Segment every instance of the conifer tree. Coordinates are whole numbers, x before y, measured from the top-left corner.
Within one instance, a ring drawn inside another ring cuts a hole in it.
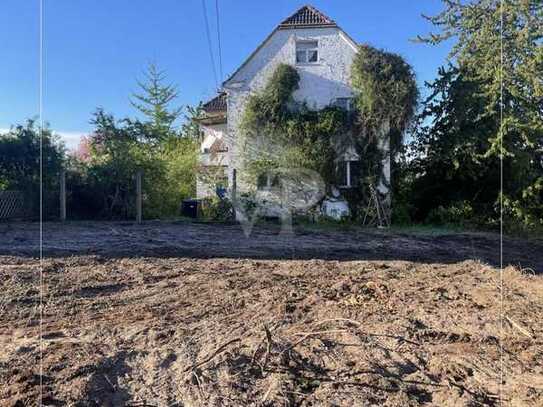
[[[137,81],[138,85],[142,93],[133,93],[131,100],[132,106],[142,113],[146,118],[152,129],[158,135],[164,135],[170,132],[174,127],[174,122],[181,116],[183,108],[179,107],[172,107],[172,102],[178,97],[179,93],[177,87],[172,84],[165,83],[166,77],[165,72],[157,68],[156,64],[149,64],[145,73],[145,81]]]

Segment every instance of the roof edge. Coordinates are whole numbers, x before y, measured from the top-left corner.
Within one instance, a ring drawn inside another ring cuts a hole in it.
[[[347,43],[349,43],[355,52],[358,52],[359,44],[348,34],[333,20],[321,12],[310,5],[305,5],[288,17],[271,31],[271,32],[232,74],[222,82],[222,87],[227,87],[228,83],[243,69],[264,46],[275,33],[280,30],[324,28],[334,28],[338,29],[340,34]],[[285,25],[284,22],[288,20],[299,12],[303,7],[307,7],[316,11],[324,16],[329,22],[317,25]]]

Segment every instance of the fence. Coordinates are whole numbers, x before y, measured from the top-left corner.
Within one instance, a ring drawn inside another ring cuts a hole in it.
[[[25,194],[21,191],[0,191],[0,219],[10,219],[23,218],[28,214],[26,214],[28,205],[25,205]]]
[[[53,189],[42,188],[41,193],[38,187],[28,191],[9,190],[0,192],[0,221],[7,220],[39,220],[41,215],[44,220],[86,219],[93,219],[102,218],[105,212],[113,211],[104,211],[105,207],[120,202],[124,209],[123,213],[117,213],[114,218],[131,219],[141,222],[143,215],[142,209],[143,201],[142,172],[137,172],[131,186],[125,185],[127,190],[122,198],[115,195],[111,202],[97,202],[94,196],[96,191],[91,186],[83,184],[68,185],[66,173],[62,171]]]
[[[10,190],[0,191],[0,221],[11,220],[36,220],[40,219],[40,201],[41,203],[41,214],[44,220],[56,220],[60,218],[60,213],[59,208],[60,204],[59,197],[59,191],[55,190],[49,190],[43,189],[40,194],[40,190]]]

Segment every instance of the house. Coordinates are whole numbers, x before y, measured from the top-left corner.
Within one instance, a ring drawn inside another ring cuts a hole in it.
[[[279,24],[257,48],[225,82],[219,94],[203,106],[204,113],[199,121],[202,137],[200,162],[203,174],[212,175],[207,179],[200,176],[197,187],[198,198],[204,198],[215,194],[216,188],[226,188],[230,193],[243,189],[239,176],[241,169],[239,137],[240,131],[240,123],[246,102],[249,95],[262,89],[279,64],[288,64],[295,67],[300,77],[299,88],[292,94],[295,101],[304,103],[311,109],[321,109],[332,104],[347,109],[352,109],[353,90],[350,84],[351,65],[359,45],[331,19],[315,8],[308,5],[298,10]],[[338,163],[339,172],[343,176],[337,187],[348,188],[355,184],[352,175],[361,158],[353,150],[346,152],[343,161]],[[388,158],[385,164],[385,178],[390,177]],[[379,189],[385,190],[387,182],[379,184]]]

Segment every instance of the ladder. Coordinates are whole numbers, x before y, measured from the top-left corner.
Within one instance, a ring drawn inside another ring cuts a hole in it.
[[[369,188],[370,196],[363,220],[363,225],[374,226],[381,228],[389,227],[390,225],[389,217],[386,212],[378,193],[372,183],[370,183]]]

